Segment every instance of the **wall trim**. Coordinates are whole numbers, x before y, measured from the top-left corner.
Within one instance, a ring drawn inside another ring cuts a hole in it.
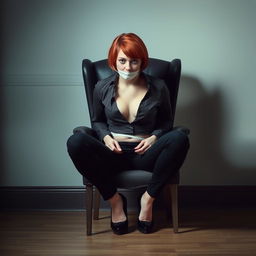
[[[5,75],[2,77],[1,86],[83,86],[82,75],[83,74],[11,74],[9,75]]]
[[[81,210],[85,209],[85,189],[83,186],[71,187],[60,187],[38,186],[34,187],[28,186],[30,187],[0,187],[0,209],[5,211],[12,210],[22,210],[20,211],[29,210]],[[179,206],[184,207],[255,207],[256,203],[256,186],[181,186],[179,188]],[[129,208],[136,208],[136,198],[139,191],[127,190],[121,190],[129,199]],[[104,209],[108,208],[108,204],[102,200],[101,204],[101,208]],[[159,198],[156,205],[161,206],[163,204]]]

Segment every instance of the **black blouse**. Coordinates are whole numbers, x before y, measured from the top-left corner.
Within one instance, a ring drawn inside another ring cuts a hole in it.
[[[111,136],[111,132],[120,133],[131,135],[156,135],[158,138],[171,129],[172,119],[171,103],[170,102],[169,91],[164,81],[160,79],[142,73],[145,77],[147,82],[148,90],[141,102],[139,106],[135,120],[130,123],[125,118],[120,112],[117,106],[115,98],[116,86],[116,82],[119,74],[115,74],[98,82],[95,87],[93,95],[93,106],[92,127],[96,132],[101,141],[107,134]]]

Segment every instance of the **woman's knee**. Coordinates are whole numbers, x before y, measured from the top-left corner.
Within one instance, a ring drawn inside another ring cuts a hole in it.
[[[181,146],[185,148],[189,148],[189,140],[188,135],[183,132],[178,130],[174,130],[169,132],[166,134],[166,140],[169,145],[171,145],[175,144]]]
[[[68,152],[71,152],[78,151],[83,147],[86,145],[87,135],[88,137],[88,135],[81,133],[76,133],[72,135],[68,138],[67,142],[67,146]]]

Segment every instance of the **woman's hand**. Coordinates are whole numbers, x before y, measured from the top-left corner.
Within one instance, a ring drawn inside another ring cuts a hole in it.
[[[116,153],[120,153],[118,154],[122,153],[122,150],[118,142],[109,135],[106,135],[103,139],[104,142],[107,147],[111,150]]]
[[[155,135],[153,135],[147,138],[142,140],[134,149],[135,149],[135,153],[139,154],[143,154],[156,142],[157,138]]]

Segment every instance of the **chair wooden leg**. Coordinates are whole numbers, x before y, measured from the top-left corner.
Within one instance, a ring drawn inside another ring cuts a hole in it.
[[[94,207],[94,213],[93,218],[94,220],[98,220],[99,219],[99,215],[100,199],[100,194],[97,188],[96,187],[94,194],[94,204],[93,209]]]
[[[171,199],[172,209],[172,213],[173,227],[174,233],[178,233],[178,184],[170,184]]]
[[[86,213],[87,229],[87,236],[90,236],[92,233],[92,210],[93,194],[93,185],[91,184],[86,184]]]

